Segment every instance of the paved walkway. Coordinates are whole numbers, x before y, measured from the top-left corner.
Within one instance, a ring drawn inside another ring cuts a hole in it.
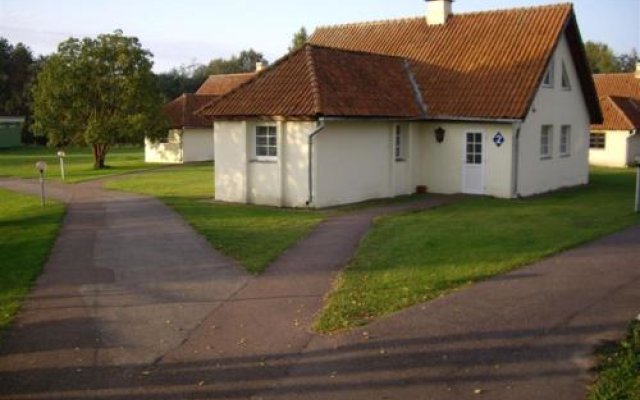
[[[372,209],[328,220],[282,256],[259,279],[246,276],[234,263],[215,252],[171,211],[158,202],[144,197],[101,191],[94,183],[75,186],[65,226],[43,275],[0,353],[0,398],[61,399],[348,399],[584,399],[593,346],[603,339],[618,338],[640,309],[640,226],[634,228],[396,314],[363,328],[333,336],[313,335],[308,328],[335,274],[349,259],[374,217],[389,212],[432,207],[448,199],[433,196],[424,202]]]
[[[156,200],[145,197],[101,190],[99,181],[72,186],[57,185],[58,197],[69,202],[69,210],[61,233],[45,271],[0,350],[0,397],[6,393],[9,398],[126,398],[144,396],[182,398],[195,387],[202,390],[208,387],[206,380],[194,380],[190,365],[202,363],[213,369],[232,366],[234,391],[241,397],[264,389],[262,379],[271,379],[287,371],[278,369],[276,375],[259,360],[277,354],[283,357],[302,351],[313,337],[309,328],[337,271],[347,263],[375,217],[387,213],[426,209],[453,201],[453,197],[431,196],[422,201],[368,209],[348,215],[331,218],[321,224],[307,237],[284,254],[259,278],[250,277],[231,261],[216,252],[172,211]],[[2,179],[0,186],[30,193],[37,192],[36,182]],[[257,360],[258,370],[235,367],[236,360],[249,358]],[[166,387],[171,380],[156,383],[166,369],[177,380],[176,387]]]

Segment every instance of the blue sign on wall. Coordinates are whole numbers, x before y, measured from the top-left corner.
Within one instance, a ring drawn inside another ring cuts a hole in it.
[[[502,133],[499,132],[494,136],[493,141],[497,147],[501,147],[505,142],[506,139],[505,138]]]

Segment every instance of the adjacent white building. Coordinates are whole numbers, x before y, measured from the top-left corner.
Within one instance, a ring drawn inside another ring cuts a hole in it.
[[[430,0],[426,17],[319,28],[304,48],[289,55],[201,111],[203,115],[214,118],[215,158],[215,199],[222,201],[292,207],[322,207],[426,191],[436,193],[465,193],[508,198],[531,195],[588,183],[589,124],[600,122],[602,117],[571,5],[561,5],[467,14],[452,14],[450,0]]]
[[[602,123],[592,125],[591,130],[589,160],[592,165],[612,167],[625,167],[636,163],[636,158],[640,156],[640,101],[640,64],[638,64],[636,73],[602,74],[596,74],[594,78],[604,119]]]
[[[156,141],[145,138],[145,161],[149,163],[183,163],[214,160],[214,150],[213,125],[211,120],[196,114],[199,109],[239,86],[253,77],[256,73],[241,73],[239,74],[227,74],[211,75],[200,87],[195,94],[185,93],[164,106],[164,112],[170,124],[170,128],[165,138]],[[260,62],[257,67],[261,68]]]

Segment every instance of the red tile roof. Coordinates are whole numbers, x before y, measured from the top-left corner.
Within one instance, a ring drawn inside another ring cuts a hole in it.
[[[194,114],[197,110],[219,97],[220,96],[188,94],[184,94],[166,104],[163,109],[170,122],[170,129],[195,128],[207,128],[212,126],[211,121],[201,116]]]
[[[220,96],[225,94],[251,79],[251,78],[257,74],[253,72],[251,73],[230,74],[210,75],[207,79],[196,92],[196,94],[203,95],[216,95]]]
[[[392,57],[383,62],[395,65],[389,75],[397,80],[407,79],[398,72],[405,59],[410,63],[420,95],[426,104],[428,118],[472,118],[521,119],[525,118],[559,39],[565,33],[577,68],[582,90],[593,122],[601,121],[601,114],[572,6],[560,5],[455,15],[444,25],[432,26],[427,24],[424,17],[318,28],[308,42],[312,45]],[[312,93],[296,85],[309,86],[309,68],[291,56],[271,67],[268,73],[262,74],[219,100],[207,113],[215,117],[238,115],[262,117],[287,116],[304,116],[314,118],[326,112],[330,104],[344,106],[345,110],[331,109],[332,114],[363,116],[416,115],[415,109],[384,111],[384,107],[373,108],[370,100],[357,100],[365,85],[363,80],[358,80],[360,72],[350,74],[348,65],[321,57],[324,63],[328,63],[326,85],[336,82],[333,88],[336,92],[327,91],[322,98],[324,108],[312,107]],[[383,63],[382,58],[361,56],[357,69],[364,72],[366,62]],[[404,104],[416,105],[416,96],[405,88],[407,95]],[[379,69],[374,76],[367,77],[382,86],[379,78],[386,73]],[[341,104],[350,90],[350,103]],[[332,52],[337,56],[347,59],[346,53]],[[319,63],[315,63],[315,69],[322,68]],[[338,92],[338,81],[342,87]]]
[[[421,105],[412,84],[412,73],[410,64],[402,58],[359,53],[307,45],[304,48],[278,61],[277,65],[263,73],[257,78],[224,97],[224,101],[218,101],[203,109],[203,113],[210,116],[240,118],[258,115],[267,116],[284,116],[302,118],[318,116],[351,117],[379,117],[418,118],[423,116]]]
[[[620,73],[616,74],[598,74],[594,75],[594,79],[598,93],[600,97],[600,103],[603,113],[604,119],[602,123],[592,125],[592,129],[597,130],[629,130],[640,129],[640,79],[636,78],[634,73]]]

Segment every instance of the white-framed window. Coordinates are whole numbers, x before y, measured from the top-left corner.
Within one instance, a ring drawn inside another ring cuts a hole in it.
[[[569,156],[571,152],[571,125],[561,125],[560,142],[560,147],[559,152],[561,156]]]
[[[604,150],[606,147],[606,134],[604,133],[592,132],[590,135],[590,149],[597,149]]]
[[[406,157],[406,136],[402,126],[398,124],[399,125],[394,125],[394,155],[396,161],[405,161]]]
[[[471,165],[483,165],[483,134],[479,132],[468,132],[466,135],[466,164]]]
[[[552,58],[543,78],[542,85],[543,87],[552,88],[554,87],[554,65],[555,63],[554,58]]]
[[[567,90],[571,90],[571,84],[568,72],[566,66],[566,65],[563,60],[562,64],[561,85],[562,89]]]
[[[278,154],[278,150],[277,127],[273,125],[258,125],[255,130],[255,157],[259,160],[272,160],[277,158]]]
[[[542,159],[547,159],[552,158],[553,134],[553,125],[543,125],[541,129],[540,146],[540,155]]]

